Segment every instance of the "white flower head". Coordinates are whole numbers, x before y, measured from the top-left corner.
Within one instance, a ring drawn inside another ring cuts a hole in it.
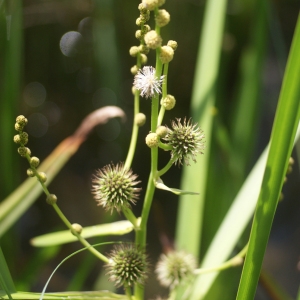
[[[164,76],[160,76],[160,78],[158,78],[155,74],[155,70],[156,69],[151,66],[146,66],[142,68],[144,69],[138,71],[134,78],[134,83],[133,83],[135,88],[140,91],[141,96],[145,96],[147,98],[153,97],[156,94],[160,94],[161,92],[161,84],[162,86]]]

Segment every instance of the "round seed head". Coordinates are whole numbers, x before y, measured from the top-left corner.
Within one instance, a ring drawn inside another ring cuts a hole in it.
[[[169,40],[167,44],[167,46],[169,46],[175,51],[176,50],[178,45],[176,41],[170,40]]]
[[[183,281],[188,279],[192,276],[194,271],[196,268],[196,261],[193,255],[180,251],[181,252],[173,251],[169,252],[169,253],[161,255],[155,269],[156,274],[159,281],[162,286],[168,287],[172,289],[176,286]]]
[[[136,181],[137,175],[133,174],[132,170],[128,170],[124,168],[123,164],[110,164],[97,171],[93,179],[92,193],[99,206],[101,206],[112,213],[115,208],[119,212],[124,208],[130,208],[131,204],[135,204],[138,198],[141,188],[134,187],[141,181]]]
[[[166,26],[170,21],[170,14],[164,9],[160,9],[162,10],[158,10],[158,13],[155,18],[156,24],[160,27]]]
[[[166,110],[170,110],[173,109],[176,103],[176,101],[175,97],[169,94],[166,97],[161,99],[161,104]]]
[[[157,133],[149,133],[146,137],[146,143],[149,148],[153,148],[158,146],[159,141],[159,137]]]
[[[151,49],[155,49],[161,46],[162,42],[162,39],[160,35],[154,30],[151,30],[145,34],[144,39],[147,46],[148,47]]]
[[[174,54],[174,50],[169,46],[163,46],[162,48],[161,46],[161,51],[159,57],[161,61],[163,64],[168,63],[173,60]]]
[[[175,164],[183,165],[183,161],[187,165],[189,165],[189,160],[191,157],[193,161],[196,162],[196,155],[199,153],[203,154],[204,147],[204,135],[203,131],[199,128],[197,124],[192,124],[190,118],[187,122],[185,118],[182,125],[181,123],[181,119],[176,119],[178,120],[172,122],[172,128],[164,138],[165,141],[172,146],[171,154],[171,158],[174,159]]]
[[[110,261],[106,266],[108,273],[110,281],[114,282],[117,287],[123,286],[126,287],[132,287],[137,283],[144,286],[146,280],[149,267],[147,256],[143,250],[139,248],[132,244],[122,244],[120,245],[116,245],[115,247],[109,255]]]
[[[146,115],[142,113],[138,113],[137,115],[136,113],[135,120],[136,125],[140,127],[144,125],[146,121]]]

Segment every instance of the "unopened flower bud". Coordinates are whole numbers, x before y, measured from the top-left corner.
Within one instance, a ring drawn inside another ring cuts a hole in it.
[[[140,53],[148,55],[146,54],[148,54],[150,50],[149,47],[148,47],[145,45],[140,45],[139,48]]]
[[[149,133],[146,137],[146,143],[149,148],[153,148],[158,146],[159,140],[159,136],[155,133]]]
[[[137,30],[135,34],[135,36],[138,40],[142,40],[144,35],[143,35],[141,30]]]
[[[19,115],[16,119],[16,123],[17,123],[23,126],[24,128],[25,124],[26,126],[28,122],[27,117],[26,119],[23,115]]]
[[[130,56],[135,57],[136,57],[139,52],[139,47],[137,46],[132,46],[129,51]]]
[[[157,6],[158,8],[158,0],[143,0],[142,3],[145,4],[146,8],[151,11],[155,9]]]
[[[16,135],[15,135],[13,139],[16,144],[20,144],[21,142],[20,135],[18,134]]]
[[[167,44],[167,46],[171,47],[174,51],[177,49],[178,45],[176,41],[170,40],[169,40]]]
[[[130,70],[133,75],[136,75],[138,73],[139,69],[137,65],[134,65]]]
[[[18,149],[18,153],[21,155],[19,156],[26,157],[27,153],[30,157],[31,153],[31,152],[29,148],[25,147],[21,146],[23,147],[19,147]]]
[[[55,194],[51,194],[47,196],[46,200],[47,204],[52,205],[56,203],[57,201],[57,196]]]
[[[141,21],[142,23],[146,23],[150,18],[150,12],[148,9],[145,13],[141,13],[140,16]]]
[[[133,85],[132,87],[132,93],[134,96],[137,90]]]
[[[75,235],[74,232],[75,232],[80,235],[82,231],[82,229],[83,229],[81,225],[77,223],[73,223],[72,226],[72,228],[71,232],[74,236]]]
[[[166,136],[168,132],[168,128],[164,126],[158,126],[156,130],[156,134],[161,138],[165,137]]]
[[[22,132],[19,134],[20,138],[20,144],[25,145],[28,143],[28,136],[27,132]]]
[[[147,24],[145,25],[143,25],[141,29],[143,35],[144,34],[145,34],[151,30],[151,27]]]
[[[138,26],[142,26],[143,22],[144,23],[142,19],[139,17],[136,19],[136,25]]]
[[[144,39],[147,46],[152,49],[155,49],[161,46],[162,40],[162,39],[158,33],[154,30],[152,30],[145,34]]]
[[[141,64],[144,65],[147,63],[147,59],[148,60],[146,55],[145,54],[141,54],[140,56],[141,60]]]
[[[24,127],[24,125],[17,123],[15,123],[15,130],[20,132],[23,131]]]
[[[167,25],[170,21],[170,14],[164,9],[160,9],[162,10],[158,10],[158,13],[155,18],[156,23],[159,27],[163,27]]]
[[[168,94],[165,98],[161,99],[161,104],[166,110],[170,110],[173,109],[176,103],[176,101],[174,97],[174,96]]]
[[[44,183],[47,181],[47,175],[43,172],[38,172],[38,177],[41,182]]]
[[[168,63],[173,59],[174,55],[174,50],[169,46],[164,46],[162,47],[161,48],[161,49],[159,57],[161,61],[163,64]]]
[[[27,171],[27,175],[30,177],[34,177],[35,175],[34,170],[30,168],[28,168]]]
[[[144,125],[146,121],[146,115],[142,113],[139,113],[135,115],[135,124],[140,127]]]
[[[38,157],[33,157],[35,156],[31,157],[30,162],[30,166],[34,168],[37,168],[39,165],[40,161]]]
[[[142,13],[146,13],[148,9],[147,8],[145,3],[140,3],[138,6],[139,11]]]
[[[164,3],[165,5],[165,0],[158,0],[158,5],[159,7],[163,5]]]

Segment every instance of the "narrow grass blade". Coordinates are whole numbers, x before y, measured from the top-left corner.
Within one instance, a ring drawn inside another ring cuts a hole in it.
[[[211,0],[206,3],[206,7],[202,33],[198,55],[192,100],[191,109],[193,120],[198,122],[206,137],[206,147],[205,154],[197,159],[197,163],[184,169],[181,189],[200,193],[200,196],[196,198],[185,195],[180,197],[179,211],[176,232],[176,243],[178,248],[183,249],[193,254],[198,257],[200,250],[200,245],[202,228],[203,208],[206,185],[206,177],[208,166],[213,115],[213,110],[215,99],[215,87],[219,65],[220,52],[223,35],[224,22],[226,10],[226,0]]]
[[[8,266],[7,266],[5,258],[2,251],[1,246],[0,249],[0,289],[2,288],[11,300],[11,294],[16,292],[15,286],[10,273],[9,270]]]
[[[279,197],[282,187],[293,145],[294,138],[300,117],[300,87],[299,83],[300,73],[300,58],[299,54],[300,48],[300,16],[297,23],[281,90],[277,109],[272,131],[270,143],[270,148],[265,171],[252,226],[250,237],[249,247],[244,266],[240,283],[237,300],[249,300],[254,298],[263,259]]]
[[[87,227],[84,227],[81,234],[82,237],[87,238],[98,236],[111,235],[123,235],[128,233],[132,231],[133,227],[132,223],[126,220],[122,220],[124,221],[119,221],[111,223]],[[66,230],[47,234],[36,237],[31,240],[31,244],[36,247],[44,247],[64,244],[66,243],[78,241],[78,239],[74,236],[73,236],[69,230]]]

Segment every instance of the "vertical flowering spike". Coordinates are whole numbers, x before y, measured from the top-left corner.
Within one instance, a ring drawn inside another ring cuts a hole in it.
[[[147,278],[147,276],[149,265],[147,258],[147,256],[143,250],[137,247],[133,244],[122,244],[120,245],[116,245],[110,254],[109,259],[109,263],[105,266],[108,270],[109,280],[114,282],[117,287],[124,286],[125,288],[134,286],[136,283],[144,285]]]
[[[134,187],[141,181],[136,181],[137,175],[134,175],[132,171],[125,169],[123,164],[119,164],[115,165],[111,164],[104,167],[96,172],[93,179],[92,194],[93,192],[95,198],[99,205],[103,206],[106,210],[110,210],[111,212],[115,209],[119,212],[124,208],[130,208],[130,203],[135,204],[140,192],[141,188]]]
[[[189,160],[191,157],[193,161],[196,162],[196,155],[199,153],[203,154],[204,147],[204,135],[203,131],[199,128],[197,124],[192,124],[190,118],[187,122],[185,118],[182,125],[181,123],[181,119],[177,119],[177,124],[174,120],[172,123],[172,131],[170,128],[167,135],[163,139],[169,143],[172,147],[171,153],[171,157],[175,160],[175,164],[183,165],[183,161],[187,165],[189,165]]]
[[[145,96],[147,98],[153,97],[154,95],[162,93],[161,92],[161,87],[163,80],[164,76],[160,76],[160,78],[157,78],[155,74],[155,68],[154,68],[150,66],[146,66],[142,68],[144,69],[138,71],[134,78],[134,87],[138,90],[140,91],[141,96]]]
[[[182,281],[186,280],[190,278],[196,268],[196,261],[193,255],[186,253],[182,251],[172,251],[167,254],[162,254],[160,257],[155,270],[159,281],[162,286],[168,287],[172,289],[182,282]]]

